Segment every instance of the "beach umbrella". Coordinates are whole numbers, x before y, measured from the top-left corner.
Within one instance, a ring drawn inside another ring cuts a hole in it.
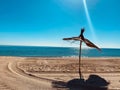
[[[85,29],[83,28],[82,27],[80,35],[77,37],[63,38],[63,40],[68,40],[79,41],[80,43],[79,56],[79,73],[80,79],[82,79],[81,66],[81,52],[82,42],[84,42],[88,47],[95,48],[100,51],[102,50],[94,44],[92,42],[85,38],[84,37],[83,32],[84,34]]]

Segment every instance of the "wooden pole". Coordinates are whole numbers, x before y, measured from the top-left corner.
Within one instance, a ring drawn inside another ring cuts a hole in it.
[[[80,41],[80,45],[79,56],[79,73],[80,79],[82,79],[81,66],[81,51],[82,41]]]

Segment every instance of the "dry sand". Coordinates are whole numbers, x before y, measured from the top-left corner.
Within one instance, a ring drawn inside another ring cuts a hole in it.
[[[0,90],[69,90],[69,88],[66,88],[65,89],[64,84],[70,80],[77,78],[79,78],[78,69],[78,58],[39,58],[17,57],[6,57],[2,56],[1,58],[0,56]],[[86,79],[87,80],[90,75],[98,75],[102,78],[104,78],[107,82],[111,82],[110,83],[108,87],[109,90],[120,90],[120,58],[83,58],[81,68],[84,79]],[[57,86],[56,84],[55,82],[57,82]],[[82,90],[84,89],[79,89]]]

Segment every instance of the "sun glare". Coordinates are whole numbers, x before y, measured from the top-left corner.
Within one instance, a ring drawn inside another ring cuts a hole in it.
[[[93,26],[91,20],[88,9],[87,5],[86,0],[83,0],[84,10],[85,8],[86,18],[87,18],[89,27],[92,34],[93,39],[96,43],[97,41],[97,40]]]

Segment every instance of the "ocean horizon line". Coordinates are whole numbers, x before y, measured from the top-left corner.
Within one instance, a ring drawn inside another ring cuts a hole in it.
[[[51,46],[47,45],[49,46],[45,45],[46,46],[40,45],[42,46],[36,45],[0,45],[1,46],[9,46],[13,47],[11,46],[16,47],[50,47],[63,48],[78,48],[79,50],[79,47],[75,46]],[[100,49],[120,49],[120,48],[116,47],[103,47]],[[84,47],[81,49],[96,49],[94,48]]]

